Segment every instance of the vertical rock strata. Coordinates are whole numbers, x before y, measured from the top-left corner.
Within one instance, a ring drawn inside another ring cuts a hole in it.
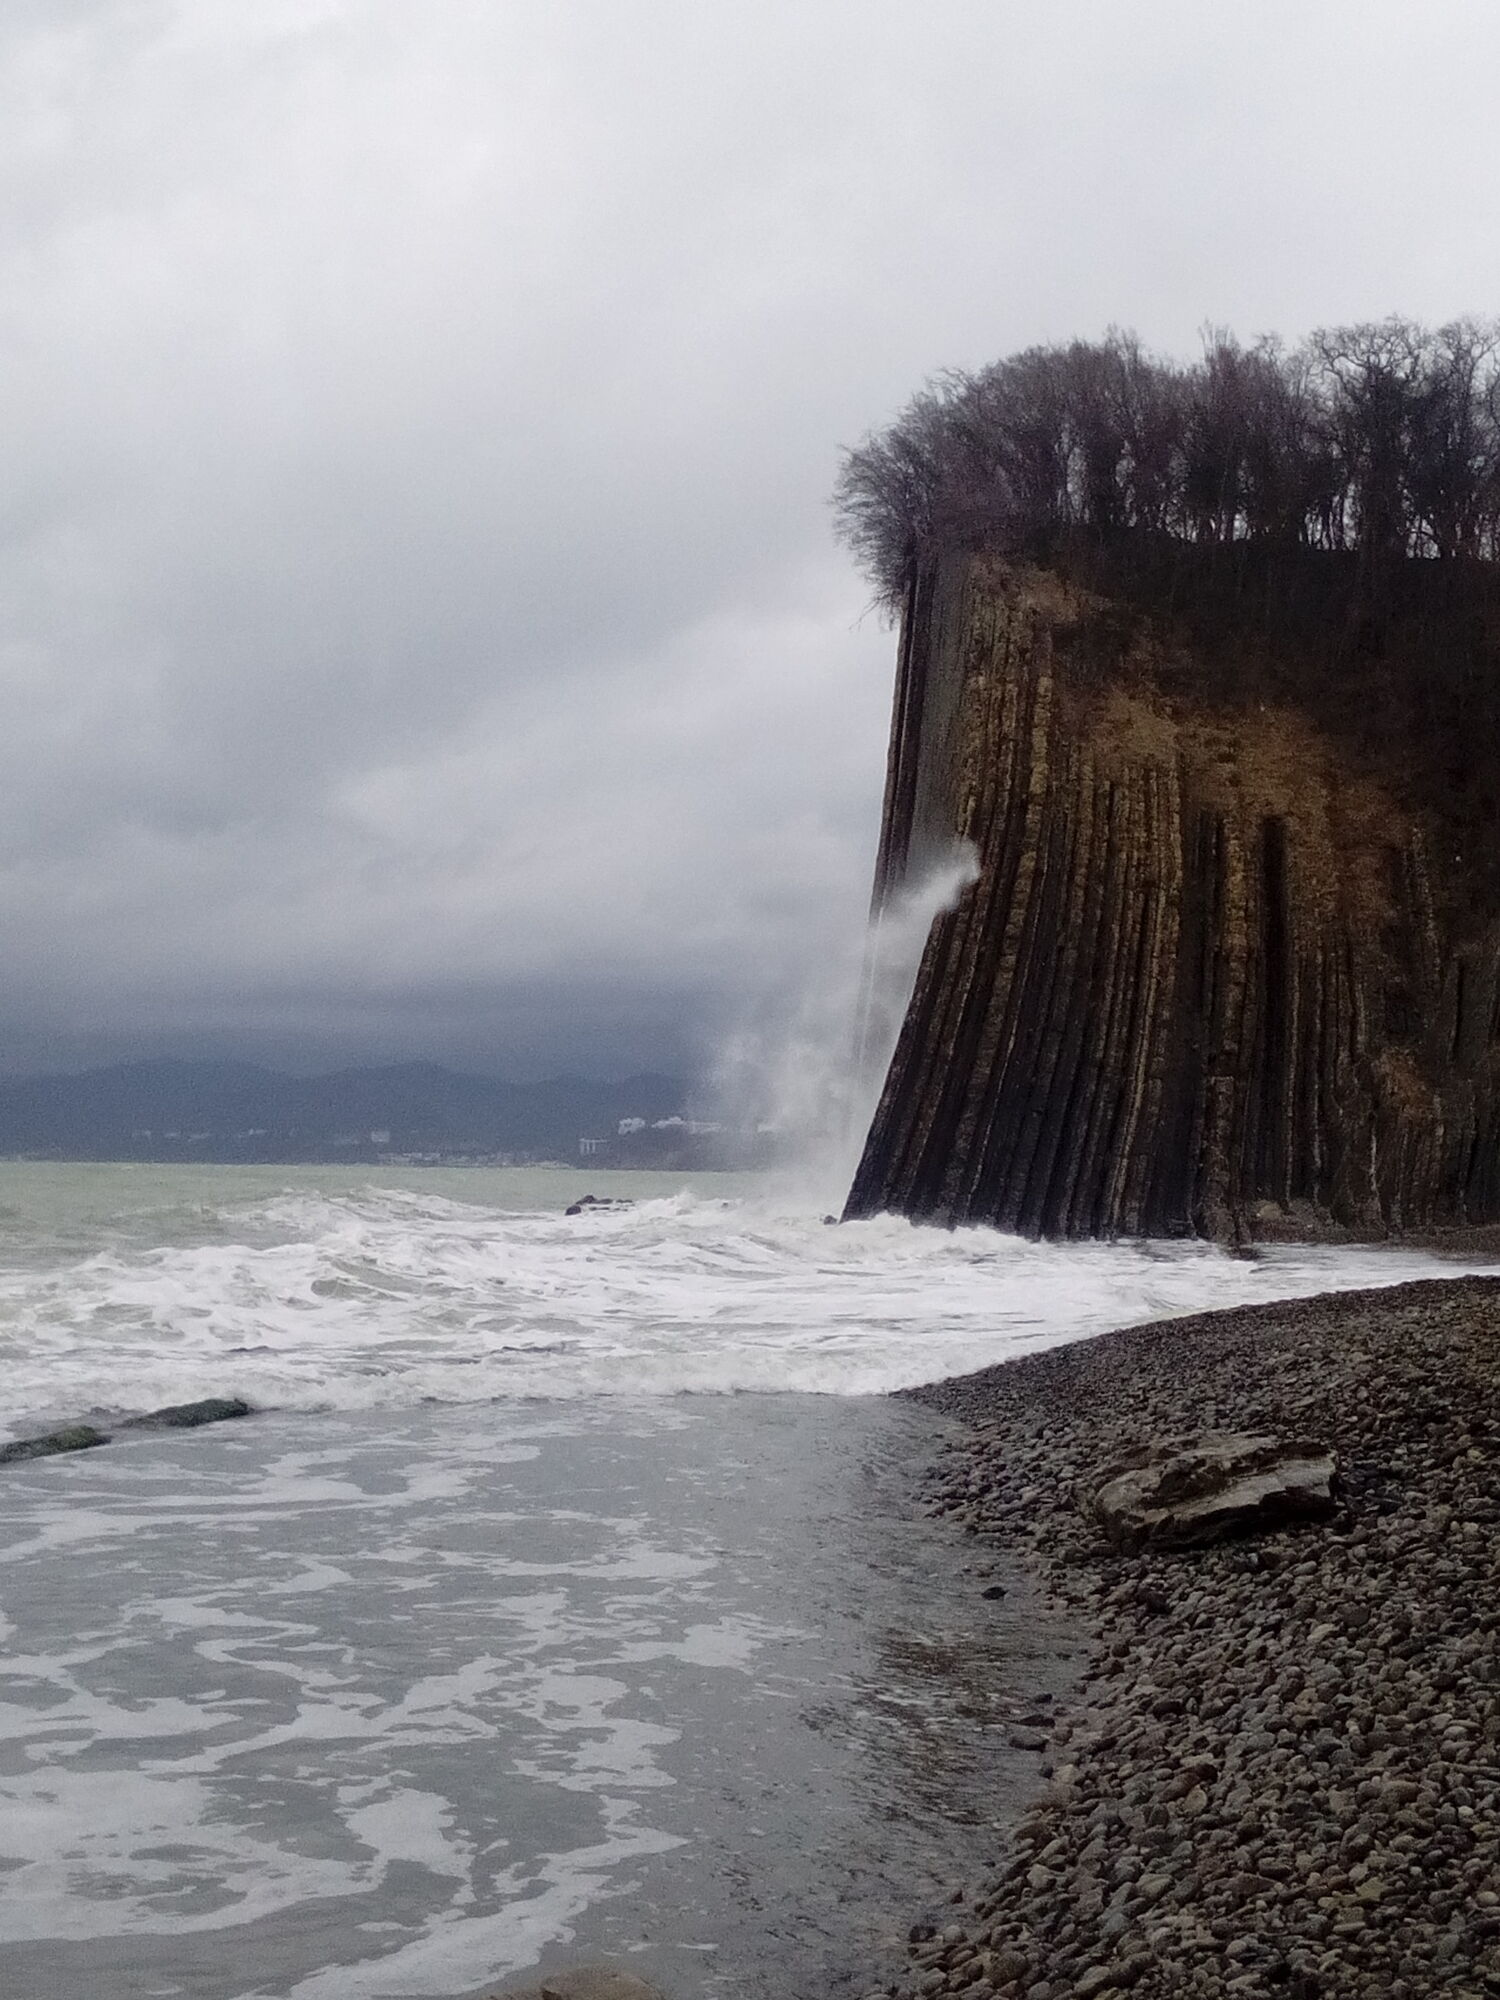
[[[891,1210],[947,1223],[982,1222],[1033,1236],[1382,1234],[1500,1218],[1500,923],[1469,906],[1432,857],[1435,835],[1394,784],[1355,762],[1293,705],[1194,700],[1191,664],[1166,626],[1123,617],[1052,573],[981,557],[954,557],[932,566],[912,587],[903,628],[875,899],[875,912],[967,841],[979,876],[932,928],[846,1214]]]

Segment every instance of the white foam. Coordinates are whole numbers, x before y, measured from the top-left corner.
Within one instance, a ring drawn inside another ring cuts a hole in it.
[[[1418,1253],[1384,1249],[1279,1248],[1247,1261],[1200,1244],[1039,1245],[982,1229],[939,1230],[888,1217],[837,1227],[773,1199],[679,1197],[573,1216],[479,1206],[428,1193],[372,1188],[354,1195],[298,1193],[224,1212],[216,1241],[121,1243],[84,1259],[39,1259],[0,1272],[0,1354],[12,1431],[34,1414],[140,1410],[209,1394],[239,1394],[261,1407],[362,1409],[517,1398],[776,1391],[864,1394],[915,1385],[1016,1354],[1148,1319],[1262,1300],[1452,1274],[1467,1267]]]
[[[247,1512],[235,1547],[223,1545],[217,1468],[204,1464],[185,1482],[152,1453],[118,1490],[108,1472],[132,1456],[100,1455],[89,1462],[105,1481],[92,1506],[76,1509],[62,1488],[8,1486],[0,1564],[44,1641],[55,1625],[39,1576],[52,1562],[48,1523],[77,1514],[92,1540],[71,1545],[59,1586],[79,1611],[59,1651],[19,1644],[0,1663],[0,1948],[159,1939],[168,1955],[187,1937],[287,1919],[314,1939],[277,1968],[271,1991],[354,2000],[468,1988],[530,1963],[594,1904],[628,1892],[638,1863],[684,1844],[647,1815],[676,1782],[662,1759],[681,1739],[678,1722],[640,1713],[639,1660],[747,1676],[758,1648],[785,1629],[712,1604],[720,1562],[699,1533],[623,1511],[520,1504],[496,1467],[532,1467],[553,1434],[575,1444],[590,1428],[577,1403],[567,1412],[516,1412],[524,1447],[490,1411],[448,1421],[425,1453],[421,1420],[337,1431],[320,1449],[227,1460],[277,1503]],[[225,1938],[222,1958],[245,1968],[233,1992],[264,1976],[265,1945]],[[120,1577],[122,1539],[131,1545],[124,1593],[90,1584]],[[400,1568],[403,1538],[422,1560],[410,1579]]]

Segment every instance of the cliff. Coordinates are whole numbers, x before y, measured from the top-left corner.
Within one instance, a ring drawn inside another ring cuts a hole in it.
[[[907,593],[875,895],[875,912],[967,841],[978,878],[933,926],[845,1214],[885,1211],[1048,1236],[1382,1234],[1500,1220],[1500,900],[1495,887],[1493,741],[1462,697],[1472,669],[1425,681],[1362,650],[1348,596],[1305,615],[1294,637],[1260,617],[1252,642],[1235,616],[1183,616],[1180,566],[1168,586],[1145,592],[1117,576],[961,553],[926,563]],[[1451,616],[1451,625],[1484,651],[1494,627]],[[1428,563],[1416,581],[1426,593],[1452,586]]]

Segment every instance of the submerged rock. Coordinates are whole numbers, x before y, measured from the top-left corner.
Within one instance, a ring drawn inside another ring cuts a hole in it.
[[[128,1420],[130,1428],[189,1428],[236,1419],[252,1414],[252,1406],[239,1397],[210,1397],[187,1403],[165,1407]]]
[[[109,1442],[109,1435],[85,1423],[60,1428],[52,1432],[13,1441],[0,1447],[0,1465],[92,1448]]]
[[[238,1397],[212,1397],[161,1409],[124,1420],[121,1429],[187,1429],[251,1415],[253,1406]],[[96,1447],[110,1442],[110,1434],[82,1422],[29,1438],[20,1439],[0,1446],[0,1465]]]
[[[1150,1447],[1112,1473],[1093,1495],[1087,1509],[1117,1548],[1185,1547],[1329,1513],[1335,1504],[1336,1455],[1321,1445],[1246,1434],[1211,1434],[1194,1439]]]
[[[665,2000],[660,1991],[633,1975],[608,1965],[599,1964],[548,1973],[527,1986],[502,1989],[492,2000]]]
[[[629,1198],[599,1197],[589,1194],[567,1207],[564,1212],[566,1216],[574,1216],[597,1210],[608,1210],[628,1208],[634,1204]]]

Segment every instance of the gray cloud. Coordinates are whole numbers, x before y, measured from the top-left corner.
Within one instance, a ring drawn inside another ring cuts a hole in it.
[[[534,0],[412,8],[402,0],[55,0],[7,8],[0,29],[0,646],[9,724],[0,743],[0,1028],[12,1067],[144,1048],[233,1049],[307,1062],[424,1053],[505,1069],[688,1060],[737,1005],[798,984],[859,925],[873,852],[892,648],[827,530],[836,449],[888,414],[931,370],[1116,320],[1180,349],[1206,318],[1253,331],[1405,310],[1434,319],[1500,302],[1500,229],[1487,132],[1500,25],[1486,5],[1268,4],[1233,18],[1196,0],[1065,0],[1046,9],[968,0],[705,7],[693,0]]]

